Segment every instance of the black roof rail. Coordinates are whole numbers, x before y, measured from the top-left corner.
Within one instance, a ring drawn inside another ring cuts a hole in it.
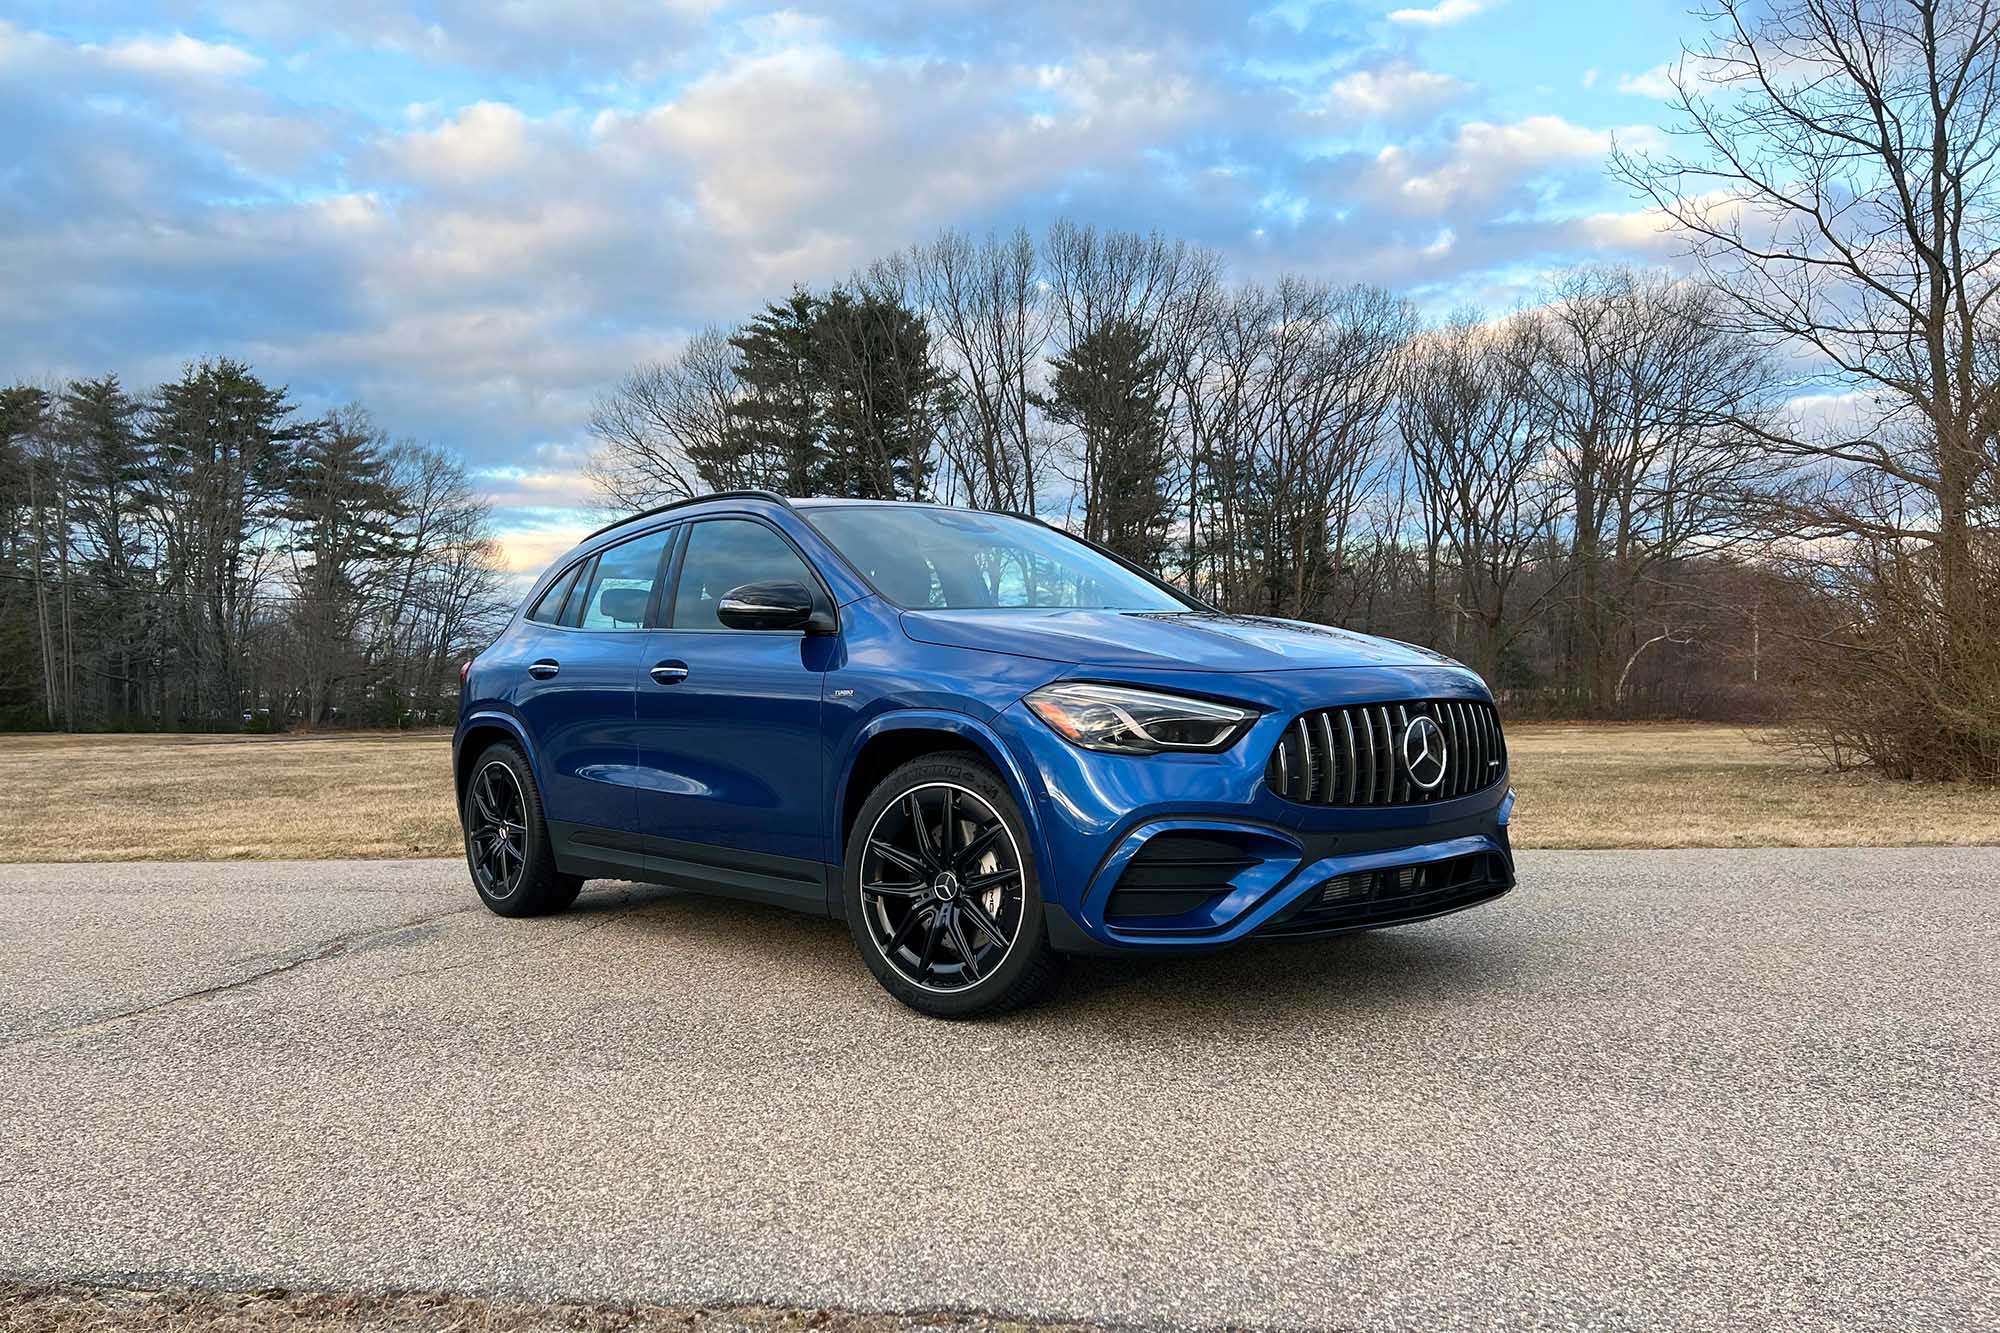
[[[724,499],[757,499],[775,503],[790,509],[791,503],[787,497],[772,491],[761,489],[740,489],[715,492],[674,501],[622,517],[591,532],[581,539],[579,544],[632,522],[688,506]]]

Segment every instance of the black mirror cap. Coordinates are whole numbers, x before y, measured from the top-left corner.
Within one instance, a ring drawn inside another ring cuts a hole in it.
[[[749,630],[805,630],[809,632],[830,632],[831,616],[822,617],[814,593],[796,581],[774,580],[743,584],[724,593],[717,609],[718,620],[727,628]]]

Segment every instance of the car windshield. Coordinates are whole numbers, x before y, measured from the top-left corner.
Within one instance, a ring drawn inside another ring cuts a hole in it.
[[[1187,603],[1083,543],[1037,523],[1000,514],[922,506],[838,505],[807,509],[807,520],[883,595],[905,609],[1066,608],[1153,611],[1190,609]]]

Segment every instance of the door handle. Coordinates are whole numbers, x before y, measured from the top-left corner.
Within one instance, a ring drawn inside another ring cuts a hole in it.
[[[559,672],[559,664],[553,659],[541,659],[529,665],[527,672],[533,677],[540,680],[545,680],[555,677]]]
[[[683,662],[669,660],[661,662],[650,669],[649,674],[658,683],[662,685],[676,684],[686,679],[689,673],[687,666]]]

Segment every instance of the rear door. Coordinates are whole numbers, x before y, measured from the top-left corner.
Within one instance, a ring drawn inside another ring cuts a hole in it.
[[[662,570],[675,530],[663,528],[605,548],[581,563],[571,578],[562,611],[552,624],[538,625],[532,643],[524,642],[519,663],[523,676],[516,704],[538,747],[545,808],[558,854],[567,869],[598,874],[644,866],[637,840],[635,782],[639,770],[634,735],[637,684],[646,641],[656,617]],[[579,856],[601,863],[585,867],[568,864]]]

